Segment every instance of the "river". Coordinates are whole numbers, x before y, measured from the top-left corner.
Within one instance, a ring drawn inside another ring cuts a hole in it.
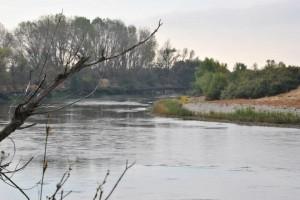
[[[227,123],[206,122],[156,117],[150,115],[147,111],[153,101],[153,98],[108,98],[88,99],[55,114],[51,114],[49,121],[51,128],[48,149],[48,169],[46,173],[44,194],[50,194],[55,190],[56,184],[66,169],[71,165],[71,177],[65,186],[65,190],[73,190],[72,194],[65,199],[79,200],[93,199],[97,185],[102,181],[108,169],[111,171],[104,189],[106,194],[124,169],[126,161],[132,162],[136,161],[135,166],[129,170],[110,199],[127,200],[286,200],[298,200],[300,196],[300,129],[250,126],[245,126]],[[27,188],[35,185],[41,179],[46,117],[36,116],[29,120],[41,123],[37,126],[12,134],[17,148],[15,164],[21,159],[23,163],[34,155],[34,160],[20,173],[12,178],[22,187]],[[0,185],[0,199],[7,200],[25,199],[16,190],[6,185],[1,180]],[[4,125],[8,118],[8,110],[7,105],[0,105],[0,124]],[[10,140],[5,140],[0,147],[7,152],[12,152],[13,147]],[[38,187],[27,191],[33,199],[37,199]]]

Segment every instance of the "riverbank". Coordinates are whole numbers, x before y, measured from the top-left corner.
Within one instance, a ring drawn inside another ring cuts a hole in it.
[[[193,98],[187,102],[181,98],[174,98],[172,99],[163,99],[155,102],[152,110],[154,114],[163,116],[174,117],[179,117],[185,119],[191,119],[205,121],[212,121],[229,122],[241,124],[253,125],[272,126],[276,126],[293,127],[300,128],[300,109],[296,108],[288,107],[279,107],[263,105],[247,104],[233,104],[225,103],[221,101],[216,101],[212,102],[206,101],[202,98],[198,98],[197,101]]]
[[[148,89],[126,89],[118,87],[110,87],[108,88],[101,88],[94,92],[90,97],[95,98],[99,98],[109,96],[113,97],[118,96],[148,96],[152,97],[155,96],[165,96],[178,95],[178,93],[182,94],[186,94],[185,93],[184,91],[179,92],[171,88],[168,88],[164,90],[158,88]],[[48,100],[55,100],[76,99],[85,96],[91,92],[90,90],[78,92],[73,92],[69,90],[57,90],[52,92],[48,98]],[[19,92],[3,93],[0,92],[0,103],[8,103],[13,100],[15,99],[23,96],[23,93]]]

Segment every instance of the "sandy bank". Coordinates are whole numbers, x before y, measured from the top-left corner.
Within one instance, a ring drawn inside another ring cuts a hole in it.
[[[300,114],[300,88],[293,90],[289,92],[274,96],[256,99],[237,99],[227,100],[209,101],[205,101],[203,97],[193,97],[189,103],[184,105],[183,107],[188,110],[194,112],[202,113],[217,112],[228,113],[233,112],[239,109],[247,108],[251,108],[257,111],[274,112],[288,112]]]
[[[300,110],[299,108],[287,107],[271,106],[267,105],[243,104],[233,104],[213,102],[199,102],[197,103],[190,103],[183,105],[183,108],[195,113],[208,113],[213,112],[220,113],[218,112],[225,113],[230,113],[240,109],[249,108],[249,107],[255,110],[255,111],[272,112],[281,112],[292,113],[296,113],[300,115]]]

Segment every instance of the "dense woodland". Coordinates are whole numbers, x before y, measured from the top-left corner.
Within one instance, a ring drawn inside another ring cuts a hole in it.
[[[138,92],[144,89],[177,88],[192,91],[196,94],[203,94],[209,99],[248,98],[256,98],[273,95],[291,90],[300,85],[300,68],[296,66],[286,66],[283,62],[277,63],[272,60],[268,60],[266,66],[256,66],[248,67],[242,63],[238,63],[234,66],[233,71],[228,70],[227,64],[220,63],[216,60],[208,58],[199,61],[194,52],[187,49],[179,50],[173,47],[168,40],[160,48],[154,36],[151,40],[126,54],[116,59],[99,63],[78,73],[59,87],[59,90],[77,94],[91,91],[98,85],[97,93],[124,94]],[[150,31],[146,29],[138,29],[133,25],[128,26],[119,20],[97,18],[92,21],[84,17],[75,17],[71,18],[59,15],[43,17],[35,21],[28,21],[20,23],[16,29],[10,32],[0,25],[0,97],[7,94],[24,92],[29,82],[31,87],[37,86],[39,74],[46,72],[47,76],[46,81],[54,79],[55,75],[63,71],[63,67],[73,63],[72,54],[87,55],[97,58],[105,52],[110,55],[123,50],[149,36]]]
[[[97,18],[91,21],[84,17],[76,17],[70,18],[63,16],[56,15],[43,17],[36,21],[28,21],[20,23],[16,29],[12,32],[8,32],[3,26],[0,26],[0,93],[20,92],[24,91],[29,81],[31,81],[31,88],[39,82],[34,77],[39,77],[39,73],[43,70],[47,72],[47,80],[53,79],[57,73],[62,71],[64,66],[74,62],[68,58],[73,54],[87,55],[97,57],[105,52],[108,56],[120,52],[136,43],[149,35],[150,31],[146,29],[137,29],[134,25],[126,26],[121,20],[114,20]],[[198,59],[194,58],[195,53],[187,49],[179,50],[172,47],[168,40],[160,49],[154,36],[152,39],[143,45],[116,59],[97,64],[96,66],[84,70],[74,76],[58,89],[65,90],[75,93],[90,91],[94,89],[96,85],[100,85],[98,91],[115,92],[120,93],[133,91],[139,89],[168,87],[185,88],[190,88],[194,79],[194,74],[196,66],[198,66]]]

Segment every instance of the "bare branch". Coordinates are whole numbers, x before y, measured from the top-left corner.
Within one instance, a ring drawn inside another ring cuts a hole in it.
[[[103,187],[106,183],[107,181],[107,179],[110,173],[109,170],[108,170],[101,184],[100,183],[96,190],[95,196],[94,196],[93,200],[96,200],[99,193],[99,200],[103,199],[102,198],[103,192]]]
[[[22,126],[29,117],[35,114],[38,114],[36,111],[40,106],[43,100],[50,95],[50,93],[54,90],[67,79],[69,78],[83,69],[99,63],[119,57],[133,50],[139,46],[145,43],[153,37],[157,32],[162,24],[160,20],[157,27],[148,37],[127,49],[117,54],[106,57],[105,58],[104,53],[100,58],[93,62],[87,63],[90,57],[81,57],[68,71],[66,67],[63,73],[57,75],[55,79],[48,85],[44,89],[40,91],[44,81],[41,81],[38,88],[28,100],[23,103],[19,104],[16,108],[13,116],[11,120],[0,132],[0,142],[10,135],[13,132]],[[62,107],[58,109],[63,109]],[[43,114],[45,113],[38,113]]]
[[[43,161],[43,165],[42,176],[41,180],[40,195],[40,200],[42,200],[43,191],[44,181],[45,174],[47,167],[47,162],[46,157],[47,159],[47,153],[48,139],[50,131],[49,122],[49,117],[48,115],[48,120],[46,126],[46,135],[44,148]]]
[[[98,60],[97,60],[93,62],[86,64],[85,67],[88,67],[99,63],[104,61],[113,59],[121,56],[133,50],[139,46],[140,46],[145,43],[149,40],[155,35],[162,25],[161,20],[160,20],[158,25],[156,29],[147,37],[143,40],[134,45],[127,49],[121,52],[114,55],[113,55],[106,57],[105,57],[103,52],[102,55]]]
[[[15,173],[22,170],[26,168],[33,159],[35,157],[31,157],[24,165],[18,168],[19,167],[15,167],[17,168],[12,171],[5,169],[5,173],[7,174],[11,173]],[[1,167],[2,169],[2,166]]]
[[[10,161],[6,163],[2,164],[2,162],[6,159],[2,157],[1,156],[0,164],[1,166],[0,167],[1,171],[6,168],[13,162],[16,152],[16,146],[14,141],[11,137],[7,138],[10,140],[13,145],[13,155],[11,157]],[[0,152],[5,155],[5,152],[4,151]]]
[[[25,196],[27,200],[31,200],[30,199],[27,194],[22,190],[24,189],[22,189],[13,181],[6,175],[5,174],[5,173],[0,172],[0,175],[3,176],[16,188]]]
[[[60,110],[64,109],[73,105],[91,96],[97,91],[98,87],[98,85],[97,85],[92,92],[91,92],[87,95],[70,103],[62,106],[55,109],[41,112],[35,112],[32,114],[36,115],[47,114],[54,112],[56,112]]]
[[[25,126],[23,126],[16,129],[21,130],[29,128],[37,125],[37,123],[32,123],[32,124]]]
[[[29,80],[25,90],[24,96],[26,96],[30,88],[31,84],[31,81],[32,77],[31,79],[32,74],[32,70],[30,70],[29,75]]]
[[[120,177],[118,179],[113,187],[109,193],[106,197],[105,200],[108,200],[115,190],[119,184],[120,182],[121,181],[128,170],[129,169],[135,165],[135,162],[131,163],[133,164],[128,165],[128,161],[126,161],[126,165],[124,170]]]
[[[9,137],[9,138],[13,145],[13,152],[12,156],[9,156],[9,153],[8,156],[9,157],[5,157],[5,152],[3,151],[1,151],[0,166],[0,179],[6,184],[17,189],[23,193],[22,191],[31,189],[32,188],[27,188],[25,189],[20,187],[15,183],[12,181],[12,177],[18,172],[26,168],[28,165],[33,159],[33,157],[28,160],[25,164],[20,167],[19,166],[21,162],[22,161],[19,161],[13,170],[7,169],[10,167],[14,160],[16,152],[16,147],[15,143],[13,139]],[[2,162],[7,158],[9,158],[10,157],[10,159],[9,161],[3,164]],[[8,176],[9,175],[11,176]]]
[[[58,193],[62,188],[65,183],[66,183],[70,176],[70,171],[73,169],[69,168],[63,175],[61,179],[57,184],[56,186],[56,190],[54,192],[48,199],[51,200],[56,200],[56,198],[55,198]],[[67,195],[69,195],[68,193]],[[71,194],[71,191],[70,192]]]
[[[40,83],[36,89],[35,90],[25,102],[25,104],[30,102],[31,100],[32,99],[36,96],[43,85],[46,79],[46,73],[43,78],[40,82]]]
[[[63,10],[59,15],[59,18],[57,24],[56,22],[56,26],[53,34],[51,38],[50,37],[51,41],[50,43],[53,43],[56,33],[61,22],[63,14]],[[44,72],[45,67],[48,61],[49,56],[50,52],[50,49],[52,48],[48,47],[45,60],[44,61],[42,67],[40,71],[39,80]],[[49,38],[49,24],[48,25],[48,29],[46,39],[46,45],[48,45],[48,42],[47,42]],[[49,21],[47,22],[49,23]]]
[[[72,193],[72,191],[68,191],[65,195],[63,190],[62,189],[61,194],[60,200],[63,200],[64,199]]]
[[[70,53],[68,60],[65,67],[65,70],[67,70],[67,69],[70,63],[71,64],[73,61],[74,63],[74,60],[78,54],[82,45],[86,39],[85,34],[84,35],[83,33],[82,38],[77,46],[75,51],[72,54]]]

